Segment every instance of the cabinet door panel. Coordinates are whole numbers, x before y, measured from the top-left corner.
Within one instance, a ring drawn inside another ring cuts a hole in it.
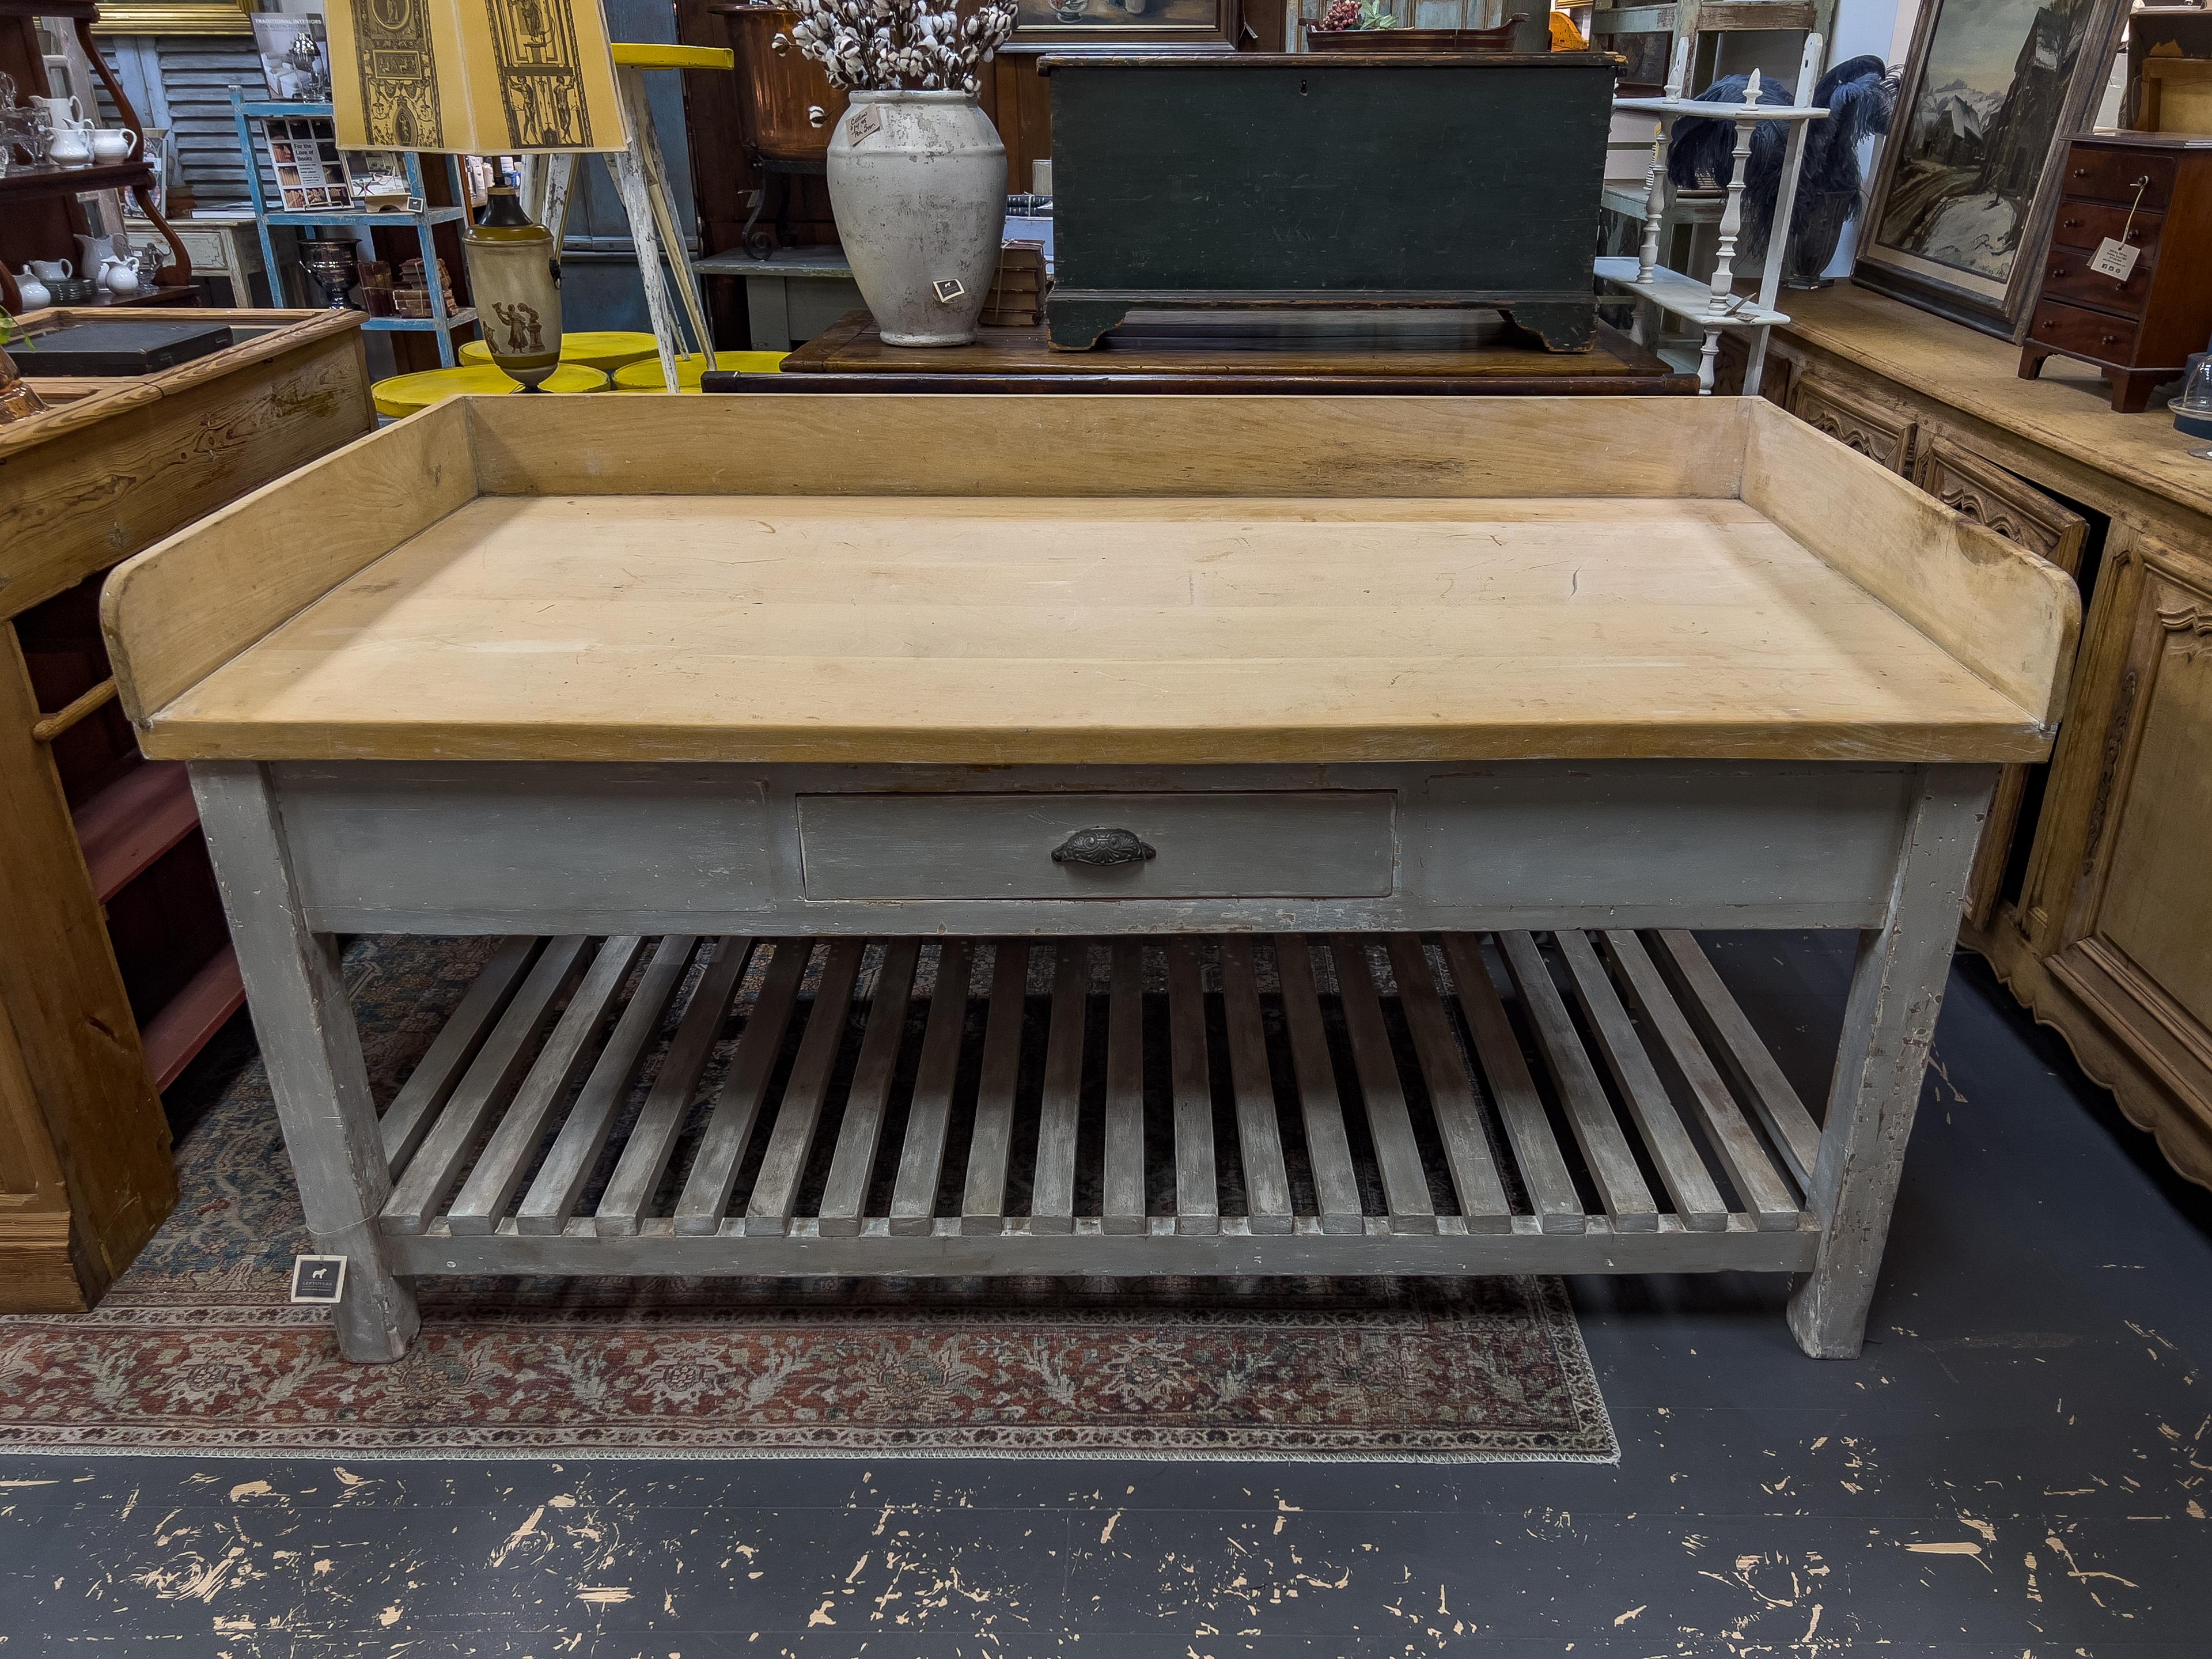
[[[1809,374],[1800,374],[1791,392],[1790,411],[1808,423],[1898,473],[1910,475],[1917,423],[1911,415],[1881,405]]]
[[[2212,772],[2203,758],[2212,750],[2212,574],[2148,544],[2095,799],[2089,808],[2086,878],[2065,948],[2050,963],[2051,973],[2097,1013],[2129,1051],[2208,1127],[2212,1127],[2212,865],[2205,857],[2206,825],[2212,823]]]
[[[2204,857],[2207,825],[2212,825],[2212,771],[2203,759],[2212,750],[2212,597],[2154,578],[2144,626],[2147,663],[2138,701],[2136,744],[2123,799],[2116,804],[2107,831],[2111,848],[2093,931],[2122,951],[2199,1022],[2212,1026],[2212,867]]]

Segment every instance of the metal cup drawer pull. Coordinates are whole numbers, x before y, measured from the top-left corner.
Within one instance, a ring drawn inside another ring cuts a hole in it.
[[[1109,866],[1142,862],[1156,858],[1156,849],[1128,830],[1112,828],[1090,828],[1073,832],[1050,854],[1054,863]]]

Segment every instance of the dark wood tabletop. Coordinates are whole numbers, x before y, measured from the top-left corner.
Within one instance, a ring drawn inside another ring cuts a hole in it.
[[[981,329],[974,344],[954,348],[901,349],[884,344],[867,311],[855,310],[787,356],[778,374],[708,374],[709,392],[867,392],[1238,393],[1363,393],[1402,395],[1695,395],[1696,380],[1601,322],[1594,350],[1581,355],[1547,352],[1493,312],[1137,313],[1086,353],[1055,350],[1047,343],[1043,325]]]

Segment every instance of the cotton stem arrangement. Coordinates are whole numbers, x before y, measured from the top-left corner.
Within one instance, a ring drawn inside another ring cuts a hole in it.
[[[799,20],[790,33],[805,54],[823,64],[831,86],[849,90],[959,89],[973,95],[980,89],[977,71],[1010,37],[1016,16],[1016,0],[989,0],[964,19],[951,6],[933,10],[924,0],[798,0]]]

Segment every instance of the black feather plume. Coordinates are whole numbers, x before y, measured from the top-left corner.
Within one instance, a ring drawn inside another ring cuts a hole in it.
[[[1808,132],[1792,224],[1788,267],[1791,274],[1810,281],[1826,265],[1856,203],[1863,181],[1857,151],[1865,138],[1890,131],[1899,82],[1875,55],[1860,55],[1832,67],[1818,82],[1812,100],[1832,112],[1829,119],[1812,123]],[[1688,118],[1676,123],[1669,155],[1668,176],[1677,189],[1728,187],[1734,176],[1735,125],[1727,120]],[[1745,227],[1738,246],[1751,258],[1764,252],[1772,221],[1787,138],[1786,123],[1762,120],[1753,130],[1745,183]],[[1696,100],[1741,106],[1746,100],[1748,76],[1732,76],[1714,82]],[[1761,104],[1787,104],[1792,94],[1780,82],[1762,76]]]

